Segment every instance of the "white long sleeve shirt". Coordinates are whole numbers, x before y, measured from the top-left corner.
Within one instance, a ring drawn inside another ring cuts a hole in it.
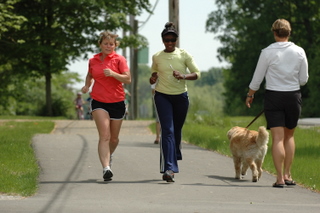
[[[260,85],[265,76],[266,79],[266,89],[274,91],[294,91],[299,90],[301,86],[305,85],[307,82],[309,77],[308,72],[308,64],[306,55],[304,49],[298,46],[291,42],[275,42],[270,45],[266,48],[262,50],[251,82],[249,88],[256,91],[260,88]]]

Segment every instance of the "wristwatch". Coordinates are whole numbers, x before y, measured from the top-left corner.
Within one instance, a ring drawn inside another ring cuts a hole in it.
[[[250,93],[247,93],[247,97],[252,98],[254,98],[254,94],[250,95],[248,94]]]

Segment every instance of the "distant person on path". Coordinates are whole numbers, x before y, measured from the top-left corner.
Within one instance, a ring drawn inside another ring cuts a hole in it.
[[[129,108],[131,93],[124,87],[123,86],[125,93],[125,105],[126,109],[125,118],[127,121],[129,117]]]
[[[156,138],[154,142],[154,144],[159,144],[160,142],[160,136],[161,130],[159,118],[158,114],[155,108],[156,126]],[[154,99],[153,99],[155,92],[155,87],[156,83],[155,83],[151,85],[152,95],[153,102],[154,108],[155,106]]]
[[[306,84],[308,80],[308,64],[306,55],[304,49],[288,41],[291,31],[290,23],[284,19],[277,19],[272,26],[272,31],[276,42],[263,49],[261,53],[251,82],[249,86],[249,92],[247,93],[246,106],[250,108],[254,98],[254,93],[259,89],[260,85],[264,78],[266,79],[266,88],[264,100],[264,111],[267,123],[267,128],[271,130],[272,138],[272,154],[277,176],[276,181],[272,186],[282,188],[286,185],[296,185],[291,175],[291,168],[294,157],[295,149],[294,132],[298,122],[299,117],[301,113],[301,107],[302,101],[301,96],[300,87]]]
[[[114,152],[119,142],[119,133],[126,110],[125,105],[125,92],[122,85],[124,83],[129,84],[131,81],[130,71],[127,65],[126,59],[122,56],[116,53],[115,49],[120,43],[116,40],[118,35],[106,31],[101,33],[98,42],[101,52],[93,56],[93,58],[89,59],[89,67],[85,82],[85,86],[81,89],[83,93],[87,93],[94,78],[94,84],[92,88],[91,97],[92,98],[91,105],[92,115],[96,125],[99,135],[98,153],[103,169],[103,179],[106,181],[111,180],[113,173],[111,169],[111,156]]]
[[[154,54],[152,58],[152,75],[150,78],[150,84],[153,84],[158,81],[155,87],[155,92],[154,99],[161,126],[160,161],[160,173],[163,173],[162,179],[168,182],[174,182],[174,174],[179,172],[178,164],[177,160],[182,160],[181,146],[182,130],[186,117],[189,106],[189,101],[186,82],[188,80],[197,80],[200,76],[200,72],[191,55],[184,50],[176,47],[176,42],[178,38],[178,34],[172,22],[168,22],[161,34],[162,39],[165,49]],[[187,71],[188,68],[190,72]]]
[[[80,92],[78,92],[77,95],[76,99],[74,101],[76,111],[77,115],[77,119],[82,120],[84,119],[84,113],[83,115],[84,111],[83,106],[85,102],[84,101],[82,97],[82,93]]]
[[[91,107],[91,101],[92,99],[90,94],[89,92],[89,96],[86,100],[88,104],[89,102],[88,106],[88,110],[87,115],[88,113],[88,117],[90,120],[94,120],[93,119],[91,112],[92,112]]]

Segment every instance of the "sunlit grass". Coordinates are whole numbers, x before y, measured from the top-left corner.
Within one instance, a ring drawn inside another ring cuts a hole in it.
[[[293,174],[295,179],[302,184],[307,186],[312,189],[320,191],[320,164],[319,166],[320,158],[320,133],[318,128],[314,128],[306,129],[297,128],[295,136],[296,145],[296,149],[294,161],[292,169]]]
[[[1,115],[0,118],[0,120],[66,120],[67,118],[63,117],[59,116],[61,117],[54,117],[38,116],[25,116],[21,115],[17,116],[5,115]]]
[[[31,145],[32,137],[38,133],[50,133],[54,127],[54,123],[49,121],[18,122],[10,121],[6,122],[0,121],[0,148],[1,152],[0,157],[0,193],[3,193],[11,195],[16,195],[29,196],[35,193],[37,189],[37,180],[39,173],[38,164],[35,157],[34,151]]]

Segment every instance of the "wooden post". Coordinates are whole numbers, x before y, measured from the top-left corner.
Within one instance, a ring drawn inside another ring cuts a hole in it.
[[[131,90],[130,91],[131,95],[129,107],[129,116],[130,120],[134,120],[137,118],[138,114],[138,106],[137,102],[138,98],[137,90],[138,78],[138,62],[137,57],[138,53],[138,49],[134,47],[130,47],[130,62],[131,82],[131,87],[130,85]],[[129,33],[132,35],[136,35],[137,34],[138,24],[137,20],[135,20],[135,16],[130,15],[130,24],[133,30]]]
[[[174,23],[175,27],[179,34],[179,0],[169,0],[169,21]],[[176,47],[179,47],[179,38],[176,43]]]
[[[127,60],[127,49],[125,46],[122,50],[122,54]],[[127,33],[126,29],[122,29],[122,38],[124,38],[125,37]],[[127,20],[126,21],[127,23]]]

